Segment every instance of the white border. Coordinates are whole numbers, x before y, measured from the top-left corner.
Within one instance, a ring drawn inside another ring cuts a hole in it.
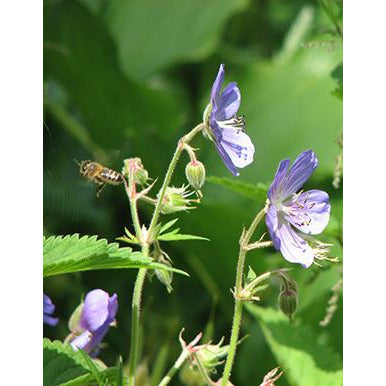
[[[5,385],[16,384],[42,384],[42,216],[42,88],[43,80],[42,73],[43,63],[42,59],[43,23],[42,13],[43,1],[3,2],[0,17],[1,59],[0,63],[1,117],[1,150],[0,154],[1,170],[1,187],[0,191],[1,213],[1,296],[1,338],[3,351],[1,383]]]
[[[386,104],[385,91],[386,87],[385,20],[385,3],[370,1],[363,2],[345,1],[344,6],[344,243],[344,379],[346,385],[358,385],[385,384],[385,376],[383,372],[385,364],[386,288],[386,255],[383,243],[386,239],[385,209],[386,175],[385,169],[386,143],[385,139],[386,127]]]
[[[383,242],[386,238],[385,227],[385,207],[386,101],[385,11],[385,6],[380,2],[357,2],[345,1],[344,6],[344,255],[344,376],[346,385],[383,384],[383,374],[386,316],[385,310],[386,256]],[[1,69],[1,161],[2,165],[0,199],[1,204],[2,278],[2,343],[4,354],[2,384],[13,384],[17,373],[37,385],[42,376],[42,286],[41,267],[42,209],[42,27],[42,1],[14,2],[3,3],[0,24],[0,35],[2,52]]]

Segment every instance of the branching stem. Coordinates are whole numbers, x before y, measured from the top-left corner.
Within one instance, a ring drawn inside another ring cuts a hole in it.
[[[243,309],[243,302],[241,294],[243,282],[243,277],[246,254],[248,250],[249,242],[255,231],[258,225],[266,213],[267,206],[265,206],[255,217],[247,231],[243,231],[240,241],[240,246],[237,267],[235,289],[234,296],[235,300],[235,304],[229,350],[221,381],[221,386],[226,386],[230,376],[232,368],[237,345]]]
[[[204,128],[204,124],[200,123],[187,134],[179,140],[178,144],[170,163],[160,190],[150,224],[145,236],[142,231],[138,216],[136,195],[135,188],[135,184],[133,176],[129,174],[129,186],[125,183],[126,192],[129,198],[133,223],[136,233],[136,237],[141,243],[142,255],[147,257],[149,253],[149,246],[154,240],[154,229],[157,224],[166,190],[170,182],[180,156],[186,143],[187,144],[192,140],[194,136]],[[141,268],[138,272],[134,288],[132,303],[131,341],[130,347],[129,366],[129,375],[128,386],[134,386],[135,382],[135,374],[137,366],[138,357],[139,341],[140,307],[143,287],[146,276],[147,269]]]

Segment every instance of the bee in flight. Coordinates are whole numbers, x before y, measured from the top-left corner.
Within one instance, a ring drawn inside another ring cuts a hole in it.
[[[116,171],[106,167],[102,165],[97,162],[89,160],[84,160],[86,161],[77,162],[80,168],[80,174],[84,177],[97,185],[96,192],[98,198],[102,190],[107,184],[114,185],[118,185],[123,183],[123,178],[122,174]]]

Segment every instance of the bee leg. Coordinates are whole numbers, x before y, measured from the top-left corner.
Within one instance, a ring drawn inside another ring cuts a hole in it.
[[[96,189],[96,196],[99,198],[101,192],[106,185],[105,183],[98,185]]]

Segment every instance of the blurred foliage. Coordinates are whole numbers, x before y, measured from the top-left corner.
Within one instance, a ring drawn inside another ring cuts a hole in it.
[[[190,278],[175,274],[171,295],[153,275],[145,286],[142,319],[142,364],[153,380],[170,367],[179,354],[178,332],[185,327],[187,341],[211,324],[209,338],[217,342],[222,336],[229,337],[233,305],[232,295],[239,238],[244,225],[248,225],[265,201],[262,192],[272,179],[279,161],[285,158],[294,159],[302,151],[312,147],[321,164],[305,187],[323,189],[329,193],[332,207],[330,223],[322,239],[334,243],[333,254],[342,259],[342,188],[333,188],[334,159],[340,150],[335,141],[342,130],[342,103],[336,90],[341,88],[343,98],[342,47],[343,24],[340,1],[262,0],[127,0],[45,0],[44,6],[44,232],[46,236],[78,233],[82,235],[96,234],[112,242],[124,233],[124,227],[131,229],[128,204],[122,187],[106,187],[98,199],[95,194],[95,187],[82,179],[73,160],[93,159],[120,171],[124,157],[140,157],[151,178],[158,178],[153,195],[159,187],[178,138],[199,122],[220,63],[226,63],[226,81],[237,81],[242,94],[241,113],[246,116],[247,131],[256,146],[255,163],[243,170],[237,181],[228,173],[211,143],[200,137],[192,145],[199,148],[198,157],[205,165],[209,178],[202,190],[204,196],[200,207],[180,216],[179,224],[185,233],[207,237],[210,241],[182,241],[178,243],[160,243],[177,267],[189,273]],[[241,332],[249,337],[240,344],[232,377],[236,386],[258,384],[272,367],[281,366],[285,372],[276,385],[339,385],[330,379],[341,370],[342,344],[342,299],[328,326],[321,327],[333,286],[340,280],[342,265],[325,262],[322,267],[313,266],[308,270],[289,264],[273,248],[250,252],[247,263],[257,274],[282,267],[292,267],[291,275],[299,285],[299,311],[294,325],[275,320],[280,282],[271,281],[271,287],[261,292],[261,307],[271,307],[266,311],[245,313]],[[54,302],[60,322],[56,328],[44,327],[45,337],[63,340],[68,333],[66,322],[84,293],[96,287],[119,295],[118,328],[109,330],[100,358],[109,366],[114,366],[121,354],[125,365],[129,349],[130,304],[136,269],[92,271],[45,278],[44,288]],[[176,186],[184,182],[184,170],[187,157],[183,155],[173,182]],[[140,208],[140,217],[148,221],[151,207],[145,203]],[[249,190],[240,193],[242,181],[248,184]],[[266,230],[262,224],[255,238]],[[177,377],[171,384],[181,384]],[[173,219],[165,215],[164,223]],[[319,384],[309,380],[317,377]],[[305,373],[299,376],[303,364]]]

